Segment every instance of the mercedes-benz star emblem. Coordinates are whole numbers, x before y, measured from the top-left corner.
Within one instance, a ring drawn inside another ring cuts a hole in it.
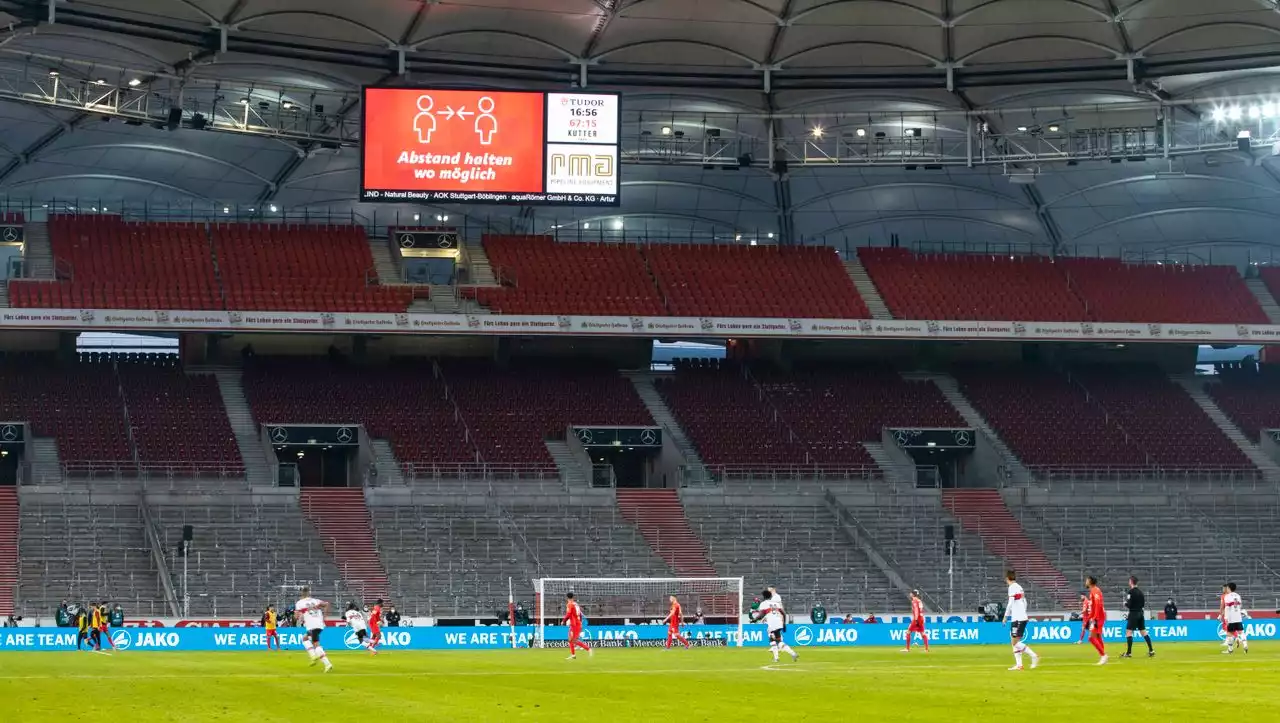
[[[337,440],[341,443],[348,443],[352,441],[354,437],[352,430],[347,427],[342,427],[337,431],[336,436]]]
[[[18,433],[16,426],[11,424],[7,424],[0,428],[0,439],[7,441],[12,441],[17,439]]]
[[[961,430],[956,433],[955,438],[957,444],[962,445],[968,445],[970,441],[970,436],[968,431]]]
[[[5,227],[3,233],[3,237],[5,241],[17,241],[21,235],[16,227]]]
[[[447,234],[439,236],[437,243],[440,248],[452,248],[456,242],[454,236]]]
[[[416,244],[416,235],[407,233],[400,236],[400,245],[405,248],[413,248]]]
[[[651,429],[644,429],[641,433],[640,437],[642,442],[649,445],[655,444],[657,440],[657,435],[655,431]]]
[[[581,442],[586,443],[591,443],[593,440],[593,432],[589,429],[583,428],[578,430],[578,436]]]
[[[272,441],[279,443],[287,442],[289,438],[289,434],[287,429],[283,427],[276,427],[271,430],[270,435]]]

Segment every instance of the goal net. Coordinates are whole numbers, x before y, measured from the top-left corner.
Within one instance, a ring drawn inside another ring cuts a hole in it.
[[[534,581],[537,598],[537,645],[542,648],[546,643],[545,626],[560,624],[564,611],[566,594],[572,591],[590,625],[650,624],[662,620],[669,612],[669,596],[676,595],[682,607],[682,622],[687,625],[694,624],[700,611],[706,623],[732,626],[736,628],[736,645],[742,645],[743,602],[743,577],[726,577],[722,578],[541,578]]]

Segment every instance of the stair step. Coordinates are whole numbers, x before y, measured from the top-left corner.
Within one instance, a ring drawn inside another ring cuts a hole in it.
[[[844,262],[846,272],[871,313],[873,319],[882,320],[888,320],[894,318],[875,285],[873,280],[863,266],[855,253],[850,259]]]

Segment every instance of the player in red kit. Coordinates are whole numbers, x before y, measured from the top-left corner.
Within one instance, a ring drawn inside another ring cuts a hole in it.
[[[1102,593],[1094,576],[1087,576],[1085,582],[1089,592],[1088,606],[1089,610],[1090,642],[1100,655],[1097,665],[1105,665],[1108,661],[1103,640],[1103,633],[1106,621],[1106,612]]]
[[[906,646],[902,652],[910,652],[913,635],[919,634],[923,642],[925,653],[929,652],[929,639],[925,627],[923,604],[919,590],[913,589],[910,594],[912,609],[910,622],[905,641]]]
[[[1089,593],[1086,591],[1081,593],[1081,612],[1080,619],[1082,623],[1080,637],[1076,644],[1082,644],[1087,636],[1091,625]]]
[[[566,594],[566,612],[563,618],[568,627],[570,659],[576,659],[576,649],[580,648],[593,655],[592,649],[585,643],[580,640],[583,629],[583,618],[581,609],[574,597],[574,593],[570,592]]]
[[[668,616],[661,622],[668,623],[668,633],[665,648],[670,649],[673,639],[682,643],[689,650],[691,646],[687,638],[681,634],[680,629],[682,618],[682,609],[680,603],[675,595],[670,595],[670,602],[671,605]]]
[[[381,641],[381,636],[380,629],[382,622],[382,612],[383,600],[380,598],[376,600],[374,605],[368,616],[367,625],[368,623],[370,638],[369,650],[375,650]]]

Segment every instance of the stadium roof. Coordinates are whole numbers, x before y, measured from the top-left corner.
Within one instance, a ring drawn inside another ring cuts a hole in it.
[[[356,214],[381,224],[423,213],[542,231],[730,238],[775,236],[840,244],[882,242],[895,232],[905,241],[962,242],[1037,250],[1072,247],[1155,254],[1184,252],[1225,262],[1270,256],[1280,181],[1272,155],[1280,110],[1280,3],[1272,0],[714,0],[0,0],[0,134],[0,194],[41,202],[56,198],[109,209],[123,201],[265,214],[272,208]],[[619,212],[374,206],[358,203],[359,88],[366,84],[407,83],[435,86],[616,90],[624,95],[624,201]],[[183,109],[183,127],[171,132],[163,126],[170,107]],[[197,113],[206,120],[204,131],[189,128]],[[1241,129],[1251,132],[1246,150],[1237,141]]]

